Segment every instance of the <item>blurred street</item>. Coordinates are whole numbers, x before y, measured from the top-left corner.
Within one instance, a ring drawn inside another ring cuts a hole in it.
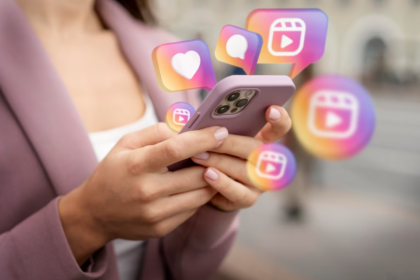
[[[310,187],[304,205],[305,213],[301,221],[288,221],[284,216],[281,194],[272,193],[264,194],[254,207],[241,212],[241,229],[234,249],[224,263],[216,279],[224,280],[237,279],[332,280],[420,279],[420,147],[420,101],[414,92],[400,90],[400,94],[383,91],[372,93],[377,113],[377,128],[372,142],[361,154],[350,160],[342,162],[329,162],[317,160],[316,168],[311,176],[314,185]]]

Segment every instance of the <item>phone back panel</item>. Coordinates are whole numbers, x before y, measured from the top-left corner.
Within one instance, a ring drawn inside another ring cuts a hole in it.
[[[212,126],[217,126],[226,127],[231,134],[254,137],[266,123],[265,116],[265,112],[269,106],[274,105],[283,106],[293,94],[295,90],[295,86],[292,80],[288,76],[268,75],[260,76],[257,75],[253,76],[229,76],[218,83],[208,95],[201,105],[183,128],[180,133],[182,133],[193,130],[197,130]],[[215,110],[219,104],[227,95],[236,90],[256,90],[257,92],[242,111],[236,114],[230,115],[214,115]],[[173,171],[193,165],[191,160],[185,160],[169,166],[169,170]]]

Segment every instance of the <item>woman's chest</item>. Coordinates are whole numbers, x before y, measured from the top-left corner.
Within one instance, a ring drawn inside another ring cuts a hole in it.
[[[108,35],[82,41],[77,41],[66,44],[50,43],[44,43],[52,61],[59,75],[66,87],[88,131],[101,131],[124,125],[140,118],[144,112],[144,105],[138,80],[119,48],[118,44],[113,35]]]

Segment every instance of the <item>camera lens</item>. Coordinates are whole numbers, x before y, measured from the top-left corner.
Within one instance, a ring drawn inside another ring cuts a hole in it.
[[[227,100],[229,101],[233,101],[237,99],[240,95],[240,93],[238,92],[235,92],[231,93],[229,96],[228,94]]]
[[[228,105],[223,105],[219,107],[216,109],[217,114],[223,114],[227,112],[230,108]]]
[[[248,103],[248,99],[242,99],[238,101],[237,101],[235,105],[237,106],[235,107],[242,107],[244,106]]]

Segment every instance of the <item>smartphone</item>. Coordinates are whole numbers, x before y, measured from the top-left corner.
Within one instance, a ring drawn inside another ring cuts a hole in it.
[[[253,76],[238,75],[236,76],[230,76],[220,81],[208,95],[180,132],[181,133],[213,126],[219,126],[226,127],[231,134],[254,137],[263,127],[266,123],[265,112],[269,106],[274,105],[283,106],[293,94],[295,90],[295,86],[292,80],[288,76],[270,75],[261,76],[257,75]],[[187,159],[168,166],[169,171],[174,171],[183,168],[196,165],[191,159]]]

